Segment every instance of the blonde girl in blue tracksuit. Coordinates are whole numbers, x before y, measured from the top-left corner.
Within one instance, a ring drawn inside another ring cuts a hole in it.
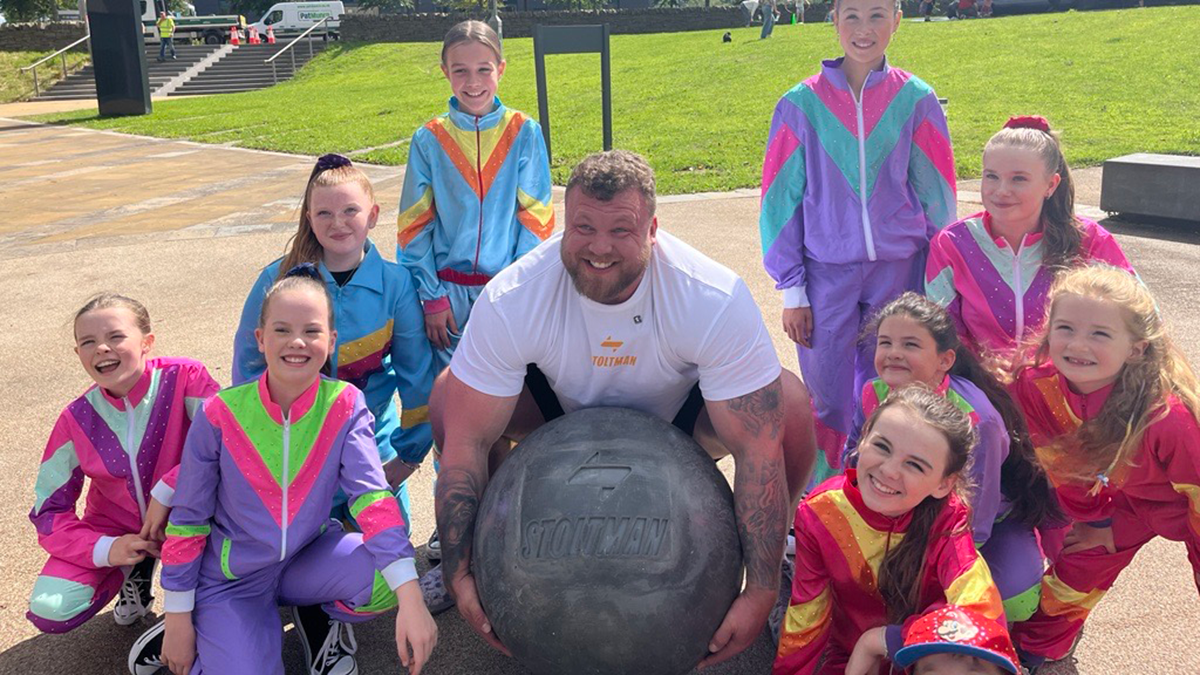
[[[285,256],[265,267],[247,297],[235,339],[233,375],[234,386],[258,379],[266,368],[254,336],[265,293],[285,272],[302,263],[314,263],[332,296],[338,333],[336,348],[330,357],[330,375],[362,389],[375,420],[375,438],[388,482],[400,503],[405,523],[411,523],[408,494],[404,481],[427,454],[432,444],[427,405],[434,375],[431,351],[424,335],[421,309],[410,275],[394,263],[384,260],[367,236],[376,223],[379,209],[368,177],[345,157],[327,154],[318,160],[307,185],[298,228]],[[347,519],[345,495],[339,493],[334,502],[334,516]],[[402,411],[398,413],[395,394],[399,394]]]
[[[465,21],[454,26],[446,35],[442,51],[442,69],[453,91],[448,112],[432,119],[413,135],[399,211],[397,260],[413,274],[424,309],[426,335],[435,348],[435,359],[440,369],[446,367],[468,318],[471,306],[489,279],[548,237],[554,228],[550,175],[545,144],[538,123],[527,115],[504,107],[495,92],[506,65],[496,33],[481,21]]]

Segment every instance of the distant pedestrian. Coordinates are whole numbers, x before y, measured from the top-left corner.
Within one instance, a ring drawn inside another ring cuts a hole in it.
[[[172,61],[177,58],[176,50],[173,41],[173,36],[176,26],[173,17],[162,11],[156,24],[159,32],[160,42],[160,52],[157,60],[161,62],[166,59],[166,49],[170,49]]]
[[[771,36],[776,19],[776,10],[775,0],[767,0],[762,4],[763,24],[760,36],[760,39],[765,39]]]
[[[755,13],[759,6],[759,0],[742,0],[741,5],[745,18],[745,26],[748,27],[752,25]]]

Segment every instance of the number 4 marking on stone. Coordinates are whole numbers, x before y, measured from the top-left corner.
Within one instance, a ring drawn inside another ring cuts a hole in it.
[[[623,465],[599,463],[600,452],[596,452],[586,461],[576,469],[566,482],[570,485],[578,485],[599,487],[602,501],[607,499],[624,481],[632,471],[632,467]]]

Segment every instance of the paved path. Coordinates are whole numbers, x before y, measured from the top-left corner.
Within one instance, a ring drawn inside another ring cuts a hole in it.
[[[155,324],[157,354],[191,356],[205,361],[219,382],[228,383],[232,337],[246,292],[262,266],[280,254],[293,228],[310,158],[25,123],[0,117],[0,211],[10,216],[0,223],[0,285],[9,301],[0,318],[6,345],[0,352],[0,494],[9,495],[10,507],[0,512],[0,527],[10,532],[0,570],[0,673],[120,673],[137,628],[115,627],[107,610],[68,636],[39,636],[23,617],[31,584],[44,559],[27,518],[39,456],[58,411],[90,383],[72,353],[71,315],[89,295],[104,289],[118,290],[146,302]],[[1051,672],[1096,674],[1133,673],[1194,675],[1200,671],[1200,606],[1182,545],[1157,540],[1146,548],[1095,613],[1077,653],[1078,666],[1063,664]],[[744,276],[760,303],[786,366],[796,368],[795,353],[777,325],[781,305],[760,265],[755,190],[660,198],[659,223]],[[1200,254],[1192,233],[1108,221],[1176,327],[1175,335],[1194,361],[1200,363],[1200,281],[1193,281]],[[522,673],[520,666],[482,646],[453,611],[438,618],[442,638],[427,674]],[[399,672],[388,617],[359,628],[360,664],[363,673]],[[389,258],[394,246],[394,222],[401,182],[399,168],[367,166],[385,210],[372,237]],[[413,479],[414,541],[423,542],[433,527],[429,468]],[[751,650],[713,673],[767,673],[773,648],[761,638]],[[1098,204],[1098,170],[1079,172],[1080,203]],[[299,646],[290,632],[284,650],[289,673],[300,673]],[[963,200],[977,199],[977,185],[965,181],[959,188]],[[961,201],[960,214],[976,211],[979,205]]]

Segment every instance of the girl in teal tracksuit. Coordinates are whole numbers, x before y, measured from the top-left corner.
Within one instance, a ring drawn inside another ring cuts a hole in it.
[[[375,437],[388,482],[396,492],[406,523],[410,522],[408,493],[404,481],[424,458],[432,444],[427,405],[433,379],[432,354],[424,335],[421,309],[410,275],[394,263],[384,260],[366,235],[376,222],[379,212],[368,177],[341,155],[326,155],[319,159],[309,180],[297,232],[285,256],[264,268],[246,300],[234,345],[233,385],[256,380],[266,367],[253,337],[266,291],[283,273],[300,263],[315,262],[333,300],[338,339],[330,360],[330,374],[362,390],[375,421]],[[343,517],[344,494],[335,499],[335,514]],[[399,414],[394,395],[398,393],[401,401]]]
[[[397,260],[412,272],[425,312],[426,335],[434,346],[439,369],[447,366],[472,305],[489,279],[548,237],[554,228],[550,173],[544,140],[537,122],[521,112],[506,108],[494,94],[506,66],[495,31],[480,21],[464,21],[447,33],[442,52],[442,68],[453,90],[449,111],[428,122],[413,135],[399,211]]]

